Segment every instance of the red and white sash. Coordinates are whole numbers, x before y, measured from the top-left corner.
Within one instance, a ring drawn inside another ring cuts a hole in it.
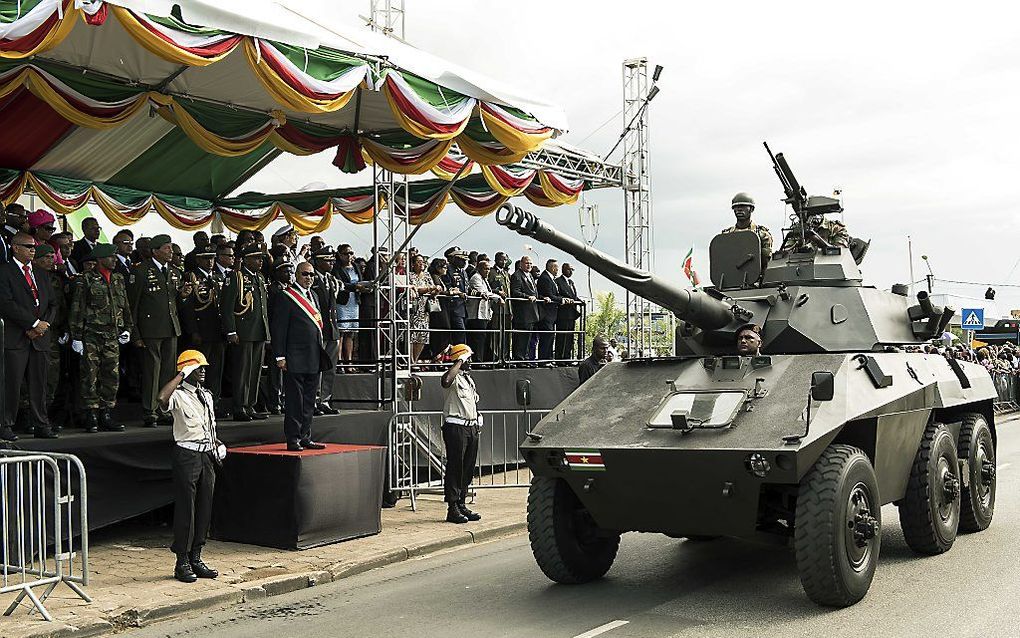
[[[321,332],[323,328],[323,321],[321,315],[309,301],[306,297],[292,288],[288,288],[283,291],[305,314],[318,328]]]

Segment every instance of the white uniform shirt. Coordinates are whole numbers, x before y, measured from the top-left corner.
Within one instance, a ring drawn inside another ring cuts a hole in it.
[[[211,394],[203,388],[199,388],[186,382],[182,382],[169,397],[168,408],[173,417],[173,431],[174,439],[178,444],[185,443],[182,447],[199,451],[212,451],[216,445],[215,415],[212,409],[213,402]]]

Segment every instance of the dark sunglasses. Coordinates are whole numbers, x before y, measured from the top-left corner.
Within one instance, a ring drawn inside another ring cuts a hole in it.
[[[296,274],[299,276],[308,277],[313,277],[315,273],[309,272],[301,272]]]
[[[49,231],[51,232],[56,230],[56,227],[52,225],[46,225],[39,227],[43,230]]]
[[[21,243],[13,245],[18,246],[26,249],[35,250],[36,248],[36,244],[19,244]]]

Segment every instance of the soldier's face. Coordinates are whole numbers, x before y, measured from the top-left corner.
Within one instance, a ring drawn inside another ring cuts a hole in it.
[[[206,376],[205,366],[201,366],[190,374],[187,381],[193,385],[198,386],[203,385],[205,380]]]
[[[733,212],[738,223],[743,224],[750,221],[753,207],[741,204],[733,207]]]
[[[52,252],[42,257],[39,257],[33,260],[33,265],[37,268],[50,272],[54,271],[55,265],[54,258]]]
[[[115,266],[115,259],[117,258],[110,256],[112,257],[104,257],[97,260],[99,266],[104,269],[109,270],[113,270]]]
[[[759,335],[752,330],[742,330],[737,336],[736,348],[739,355],[756,355],[761,345],[761,339]]]
[[[196,257],[196,263],[203,269],[207,271],[211,270],[213,266],[213,257],[209,256]]]
[[[168,263],[173,257],[173,249],[171,244],[165,244],[156,249],[152,249],[153,256],[162,263]]]

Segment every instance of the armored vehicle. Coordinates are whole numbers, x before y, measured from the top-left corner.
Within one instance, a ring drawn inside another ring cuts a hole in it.
[[[888,292],[863,284],[859,267],[869,244],[856,239],[833,247],[814,231],[821,216],[843,212],[839,199],[807,195],[781,154],[771,157],[792,211],[794,237],[763,266],[757,232],[732,232],[716,236],[710,246],[712,286],[683,290],[648,272],[637,270],[561,233],[529,212],[505,204],[496,217],[499,224],[562,250],[624,288],[672,311],[680,321],[675,357],[609,363],[539,422],[519,448],[534,476],[528,502],[528,527],[535,560],[548,578],[561,583],[581,583],[602,577],[612,567],[623,531],[656,532],[675,537],[700,538],[727,536],[777,540],[792,545],[803,589],[817,604],[840,607],[856,604],[869,590],[880,552],[883,504],[897,504],[906,543],[919,554],[936,555],[950,549],[958,533],[985,530],[993,516],[996,478],[992,380],[983,367],[909,349],[943,332],[954,309],[934,306],[924,291],[909,299],[905,285]],[[735,333],[750,322],[760,327],[762,349],[752,356],[735,354]]]

